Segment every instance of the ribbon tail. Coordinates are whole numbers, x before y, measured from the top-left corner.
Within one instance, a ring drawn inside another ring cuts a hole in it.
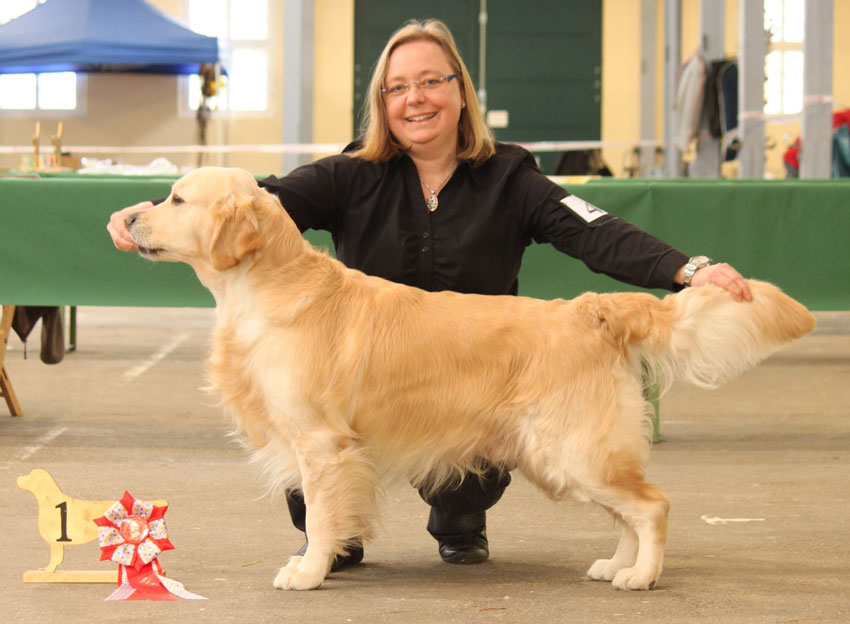
[[[157,574],[157,576],[166,590],[168,590],[173,595],[183,599],[196,600],[206,600],[206,598],[188,591],[179,581]]]
[[[114,601],[133,600],[132,596],[136,593],[135,589],[127,583],[123,583],[104,600],[107,601]]]
[[[153,565],[149,564],[144,566],[138,572],[134,567],[123,566],[119,572],[119,587],[105,600],[152,600],[157,601],[178,600],[179,598],[171,594],[161,582]]]

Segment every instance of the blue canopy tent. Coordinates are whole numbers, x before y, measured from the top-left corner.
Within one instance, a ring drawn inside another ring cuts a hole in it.
[[[31,11],[0,27],[0,73],[57,72],[63,71],[92,72],[102,71],[180,74],[197,74],[202,65],[220,63],[218,39],[196,33],[142,0],[49,0]]]

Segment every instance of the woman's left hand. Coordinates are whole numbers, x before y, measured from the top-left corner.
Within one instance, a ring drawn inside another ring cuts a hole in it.
[[[725,263],[714,264],[698,269],[694,274],[691,280],[692,287],[698,287],[707,284],[714,284],[730,292],[737,301],[752,301],[752,294],[746,281],[740,273],[730,265]]]

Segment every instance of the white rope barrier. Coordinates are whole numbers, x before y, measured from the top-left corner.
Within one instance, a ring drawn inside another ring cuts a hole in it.
[[[533,152],[574,151],[590,149],[600,149],[608,147],[650,147],[663,146],[665,142],[658,140],[639,140],[635,141],[549,141],[527,142],[517,142],[515,143]]]
[[[63,153],[84,154],[161,154],[234,153],[264,153],[281,154],[285,153],[298,154],[330,152],[340,152],[346,144],[326,143],[328,144],[265,144],[243,145],[182,145],[160,146],[86,146],[62,145]],[[27,154],[33,152],[33,145],[27,146],[0,146],[0,153],[13,154]],[[51,151],[52,147],[42,146],[47,151]]]
[[[307,143],[303,144],[248,144],[226,145],[182,145],[160,146],[62,146],[63,153],[70,153],[78,155],[91,154],[191,154],[244,153],[289,154],[338,153],[345,147],[346,143]],[[575,151],[589,149],[600,149],[606,147],[648,147],[663,146],[663,141],[557,141],[517,142],[517,144],[533,152]],[[33,154],[33,145],[23,146],[0,146],[0,154]],[[41,146],[47,154],[52,146]]]

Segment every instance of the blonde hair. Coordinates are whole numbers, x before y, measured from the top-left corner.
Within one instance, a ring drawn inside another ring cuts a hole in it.
[[[413,41],[425,40],[437,43],[445,53],[454,73],[459,76],[460,86],[466,106],[462,109],[458,129],[458,158],[470,159],[478,166],[495,154],[495,139],[485,121],[468,71],[458,51],[453,37],[447,26],[440,20],[430,19],[425,21],[411,20],[393,34],[380,55],[369,85],[362,124],[363,143],[361,148],[349,155],[372,161],[385,161],[406,150],[390,132],[381,91],[388,69],[389,59],[393,51],[400,45]]]

